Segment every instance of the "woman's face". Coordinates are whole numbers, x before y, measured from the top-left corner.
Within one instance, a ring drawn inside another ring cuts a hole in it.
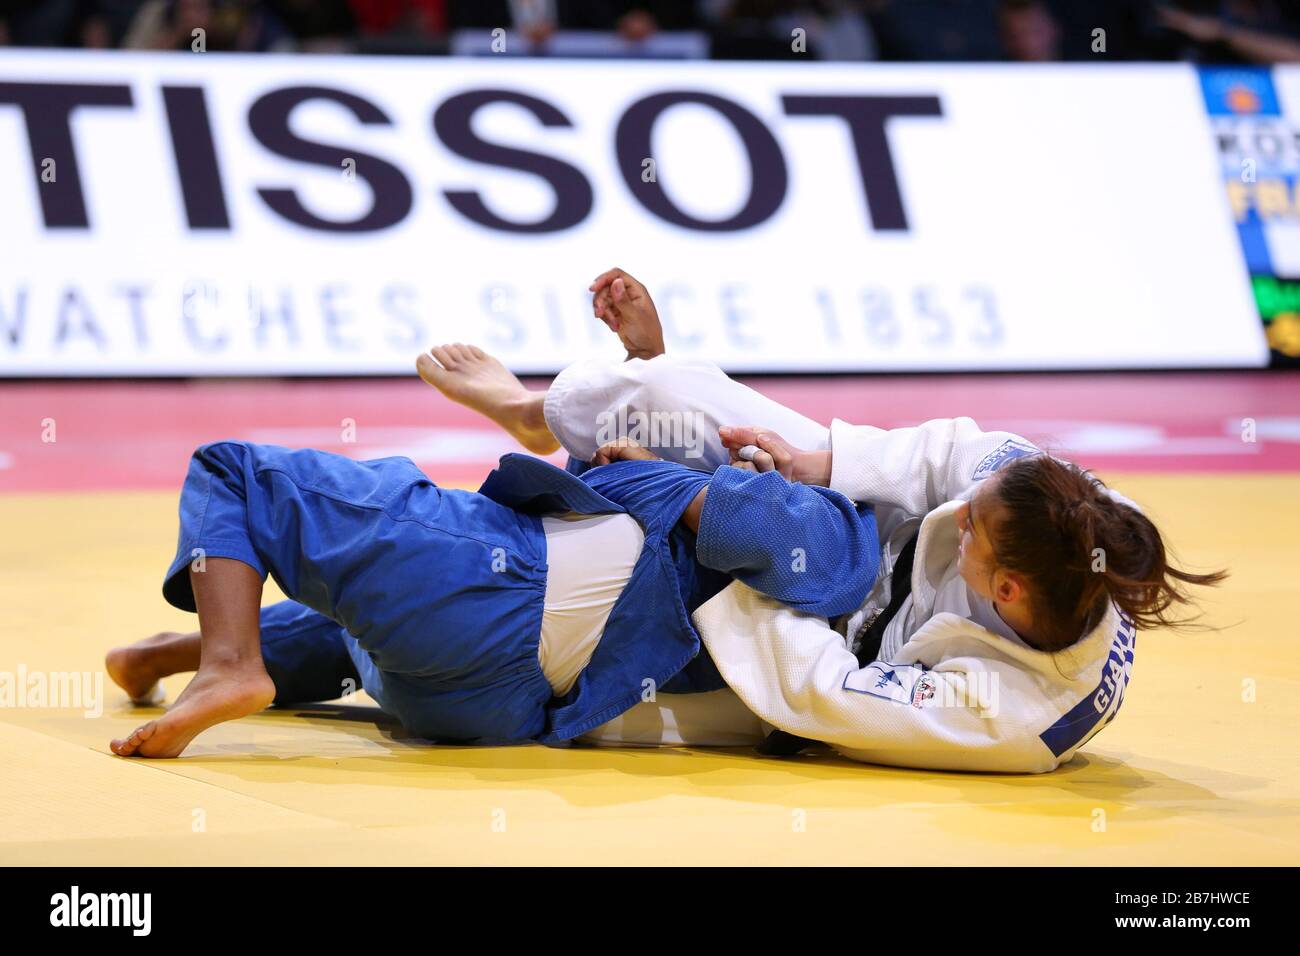
[[[963,503],[955,514],[959,533],[959,547],[958,568],[963,579],[970,589],[986,599],[994,600],[994,578],[997,566],[990,537],[991,523],[998,520],[1000,507],[996,492],[996,476],[984,480],[970,501]]]

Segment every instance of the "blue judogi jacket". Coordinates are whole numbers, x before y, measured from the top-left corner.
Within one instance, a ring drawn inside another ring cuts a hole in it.
[[[880,554],[875,519],[870,505],[858,505],[830,489],[790,483],[776,473],[755,474],[725,465],[711,475],[665,461],[619,461],[575,474],[526,455],[507,454],[478,490],[486,497],[527,515],[628,513],[641,524],[645,535],[643,550],[620,597],[614,605],[592,659],[567,695],[550,701],[542,742],[565,741],[607,722],[642,700],[647,691],[671,693],[703,692],[725,686],[691,622],[690,613],[736,578],[796,609],[830,618],[859,608],[876,579]],[[677,523],[682,513],[704,486],[710,488],[697,535]]]

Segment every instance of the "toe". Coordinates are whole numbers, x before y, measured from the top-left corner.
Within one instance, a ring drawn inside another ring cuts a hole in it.
[[[457,363],[448,346],[443,345],[441,346],[434,346],[431,350],[432,355],[445,370],[451,371],[455,368]]]
[[[427,352],[419,355],[416,360],[416,366],[417,370],[421,376],[427,379],[442,371],[432,355]]]
[[[141,745],[153,736],[154,722],[150,722],[137,728],[127,738],[113,740],[110,745],[113,752],[121,756],[129,756],[134,755]]]

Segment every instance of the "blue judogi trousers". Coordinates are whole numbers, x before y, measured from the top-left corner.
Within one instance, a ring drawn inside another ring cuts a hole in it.
[[[353,655],[356,645],[350,644],[344,629],[335,621],[294,601],[286,600],[262,608],[260,614],[260,633],[263,662],[275,686],[275,704],[281,706],[329,701],[363,688],[364,681]]]
[[[200,448],[194,455],[181,493],[179,546],[164,583],[164,597],[177,608],[195,610],[189,572],[198,561],[221,557],[238,560],[273,578],[292,601],[263,610],[263,650],[280,702],[329,699],[342,695],[357,672],[340,628],[346,629],[383,685],[365,687],[414,734],[436,740],[486,742],[524,740],[541,736],[552,691],[541,670],[538,655],[546,576],[546,543],[540,520],[472,492],[439,488],[407,458],[356,461],[324,452],[220,441]]]

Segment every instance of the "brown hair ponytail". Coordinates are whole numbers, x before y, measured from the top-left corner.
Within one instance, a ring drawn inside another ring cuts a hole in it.
[[[1184,585],[1218,585],[1226,576],[1225,570],[1202,575],[1188,572],[1171,565],[1160,532],[1144,514],[1110,497],[1101,481],[1079,467],[1044,454],[1015,459],[998,471],[996,496],[1001,507],[989,533],[997,563],[1027,580],[1036,647],[1053,652],[1070,646],[1097,626],[1112,601],[1140,629],[1188,623],[1170,613],[1176,605],[1193,606]]]

